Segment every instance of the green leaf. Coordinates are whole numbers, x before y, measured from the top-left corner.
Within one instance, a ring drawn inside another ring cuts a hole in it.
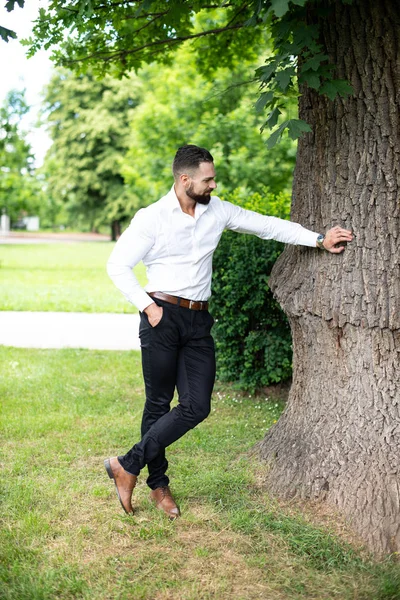
[[[143,11],[145,11],[149,10],[154,1],[155,0],[143,0],[142,4],[140,4],[134,16],[136,17],[140,15]]]
[[[266,124],[269,129],[272,129],[277,123],[279,116],[282,113],[279,109],[279,107],[275,107],[271,113],[269,115],[266,121]]]
[[[325,94],[330,100],[334,100],[334,97],[335,99],[337,93],[337,89],[335,85],[330,81],[327,81],[322,87],[321,85],[320,92],[321,94]]]
[[[342,97],[347,97],[348,95],[352,95],[354,92],[353,88],[349,82],[345,80],[332,80],[332,81],[336,86],[338,94]]]
[[[276,17],[281,17],[288,12],[289,8],[289,0],[272,0],[271,4],[271,8],[275,13]]]
[[[8,1],[5,5],[5,7],[9,13],[15,9],[15,4],[19,4],[17,5],[21,8],[25,7],[24,6],[25,0],[8,0]]]
[[[353,93],[353,89],[351,85],[347,81],[341,80],[332,80],[324,83],[319,90],[321,94],[325,94],[330,100],[334,100],[337,94],[342,97],[346,97]]]
[[[303,74],[299,79],[300,82],[306,82],[309,87],[317,90],[320,88],[321,84],[319,75],[315,74],[316,73],[308,72],[310,73]]]
[[[286,91],[288,87],[291,82],[291,78],[294,74],[294,72],[293,68],[287,68],[289,69],[282,70],[276,73],[275,78],[280,89],[284,92]]]
[[[282,123],[278,129],[276,129],[266,141],[266,144],[268,149],[272,149],[276,144],[281,137],[286,127],[287,127],[288,121],[286,121]]]
[[[248,20],[244,22],[244,26],[247,27],[253,27],[257,25],[257,18],[256,14],[253,14]]]
[[[256,78],[260,80],[265,83],[269,82],[275,71],[277,66],[277,62],[273,59],[270,63],[265,66],[260,67],[256,69],[255,74]]]
[[[0,37],[4,40],[2,41],[8,42],[10,38],[11,39],[16,39],[17,37],[16,33],[13,31],[4,27],[0,26]]]
[[[309,70],[317,71],[320,66],[321,63],[325,61],[329,58],[326,54],[320,53],[314,55],[309,58],[302,64],[301,69],[301,73],[305,72]]]
[[[302,133],[307,132],[311,132],[312,130],[309,124],[302,120],[298,119],[292,119],[287,122],[288,134],[291,139],[295,140],[301,137]]]
[[[261,112],[265,107],[268,104],[273,100],[273,96],[274,96],[272,91],[268,91],[270,92],[265,92],[261,94],[255,105],[255,108],[256,112]]]

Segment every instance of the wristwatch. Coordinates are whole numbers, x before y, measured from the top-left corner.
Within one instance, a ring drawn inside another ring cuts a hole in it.
[[[323,244],[323,243],[325,239],[325,235],[321,234],[317,237],[316,243],[319,249],[320,248],[322,250],[326,250],[326,249]]]

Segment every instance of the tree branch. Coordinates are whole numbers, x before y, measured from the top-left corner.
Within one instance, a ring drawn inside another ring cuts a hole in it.
[[[250,3],[246,2],[245,2],[236,13],[232,18],[227,24],[227,26],[231,25],[242,12],[248,7]]]
[[[114,2],[107,4],[103,4],[95,5],[94,8],[95,10],[100,9],[108,9],[114,6],[122,6],[126,5],[127,9],[132,2],[126,1],[125,0],[120,2]],[[224,4],[211,4],[202,6],[200,10],[208,9],[229,8],[236,5],[234,2],[228,2]],[[147,16],[152,16],[152,13],[147,13],[144,15],[138,15],[137,18],[143,18]],[[193,8],[191,5],[189,8]]]
[[[123,0],[120,2],[110,2],[109,4],[105,4],[95,5],[94,7],[95,11],[97,9],[102,9],[104,8],[109,9],[110,7],[117,6],[122,6],[126,5],[128,8],[130,4],[136,4],[141,0],[136,0],[133,2],[129,0]]]
[[[139,28],[132,31],[131,33],[134,34],[138,33],[148,27],[158,19],[166,14],[168,14],[168,11],[164,11],[166,12],[156,14],[148,21],[140,27]],[[126,16],[123,18],[128,19],[134,19],[138,17],[130,16]]]
[[[110,61],[119,57],[125,57],[129,55],[135,54],[145,49],[157,46],[181,43],[185,41],[202,37],[209,35],[216,35],[227,31],[240,29],[245,25],[241,23],[234,25],[218,28],[190,35],[160,40],[146,44],[130,50],[122,50],[106,55],[100,52],[96,52],[81,58],[67,61],[67,64],[72,64],[88,60],[92,58],[98,58],[105,61]]]
[[[123,15],[123,19],[133,19],[140,20],[138,19],[157,18],[163,16],[167,14],[168,14],[169,10],[166,11],[157,13],[147,13],[144,15],[125,14]]]
[[[204,102],[206,102],[216,97],[221,96],[225,94],[231,90],[236,88],[245,86],[257,82],[257,80],[254,76],[252,79],[236,83],[229,86],[219,91],[217,91],[204,98]]]

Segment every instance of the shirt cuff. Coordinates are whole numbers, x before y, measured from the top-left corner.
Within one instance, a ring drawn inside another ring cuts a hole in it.
[[[299,241],[299,244],[306,246],[315,247],[316,249],[317,245],[316,242],[318,237],[320,234],[313,232],[309,230],[305,229],[302,236],[301,241]]]
[[[130,302],[136,306],[140,312],[143,312],[148,306],[154,302],[154,301],[144,290],[140,290],[128,298]]]

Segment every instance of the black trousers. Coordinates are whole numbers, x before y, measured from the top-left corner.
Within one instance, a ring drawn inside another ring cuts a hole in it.
[[[215,378],[215,355],[214,342],[210,332],[213,322],[212,317],[208,311],[197,311],[171,304],[157,299],[156,303],[163,308],[163,317],[156,327],[150,326],[146,313],[141,313],[139,334],[141,342],[142,364],[146,398],[142,420],[141,433],[141,441],[136,444],[123,456],[118,457],[120,463],[125,470],[134,475],[139,475],[141,469],[147,464],[149,473],[147,483],[152,489],[169,484],[169,480],[166,474],[168,463],[165,456],[165,448],[174,442],[207,417],[210,411],[211,396]],[[179,403],[171,411],[170,406],[174,393],[177,387]]]

